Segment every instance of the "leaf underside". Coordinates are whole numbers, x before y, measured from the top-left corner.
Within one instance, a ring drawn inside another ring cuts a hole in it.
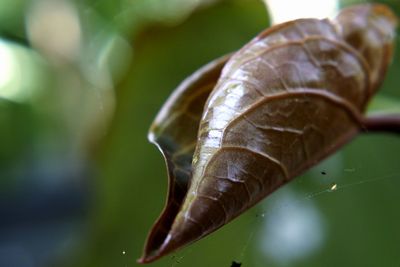
[[[231,55],[227,55],[215,60],[198,70],[184,81],[179,86],[167,101],[152,125],[149,132],[149,139],[152,143],[156,144],[162,153],[166,162],[169,179],[169,186],[167,200],[166,204],[162,213],[154,225],[147,239],[145,249],[145,253],[151,255],[154,249],[160,247],[172,225],[174,219],[179,210],[187,191],[192,171],[192,161],[197,139],[197,133],[201,117],[205,103],[210,93],[215,86],[220,75],[222,68]]]

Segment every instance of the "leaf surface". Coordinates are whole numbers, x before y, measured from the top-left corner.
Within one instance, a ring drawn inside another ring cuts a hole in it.
[[[363,114],[371,97],[378,89],[391,59],[396,20],[391,11],[386,6],[365,4],[344,9],[334,21],[311,19],[301,19],[277,25],[261,33],[231,57],[224,67],[216,85],[207,98],[202,115],[192,117],[193,126],[188,126],[189,117],[183,119],[182,104],[180,100],[187,101],[191,97],[172,97],[157,120],[161,125],[170,119],[177,126],[168,130],[153,130],[158,136],[157,142],[164,152],[170,172],[171,182],[189,185],[186,191],[170,185],[170,192],[179,192],[180,202],[168,213],[168,223],[162,223],[165,231],[156,237],[156,242],[150,240],[152,255],[145,254],[142,262],[149,262],[207,235],[235,218],[278,188],[334,152],[358,134],[363,127]],[[190,177],[190,162],[193,146],[187,150],[185,161],[178,161],[167,154],[179,155],[181,150],[191,145],[194,139],[196,147],[192,162],[193,171]],[[185,169],[185,175],[179,176],[176,170]],[[176,102],[178,112],[171,112]],[[193,137],[198,128],[197,139]],[[181,129],[188,129],[187,135]]]
[[[192,170],[192,159],[196,144],[197,138],[197,133],[202,112],[207,98],[214,87],[221,72],[222,68],[230,56],[228,55],[215,60],[201,68],[180,84],[163,106],[152,125],[150,129],[148,139],[159,148],[163,155],[167,165],[169,180],[169,185],[167,201],[164,210],[154,225],[147,240],[144,254],[150,255],[157,250],[164,240],[169,230],[187,192]]]

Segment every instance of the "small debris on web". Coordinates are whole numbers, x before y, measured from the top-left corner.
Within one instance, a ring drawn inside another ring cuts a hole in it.
[[[337,190],[337,186],[338,187],[336,183],[333,183],[330,188],[329,190],[332,192]]]
[[[236,262],[237,261],[232,261],[231,267],[238,267],[242,266],[242,263]]]
[[[321,171],[322,176],[323,175],[324,175],[328,174],[324,171]]]

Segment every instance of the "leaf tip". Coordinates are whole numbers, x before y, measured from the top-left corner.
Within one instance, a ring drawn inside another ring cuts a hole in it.
[[[180,244],[176,244],[178,243],[174,242],[175,238],[172,238],[171,234],[168,234],[164,241],[160,247],[150,251],[149,250],[145,250],[141,258],[140,258],[136,261],[140,264],[145,264],[150,263],[173,251],[182,245]]]

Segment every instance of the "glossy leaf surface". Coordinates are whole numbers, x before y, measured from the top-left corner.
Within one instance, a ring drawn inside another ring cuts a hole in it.
[[[214,89],[207,88],[178,89],[162,109],[152,131],[156,137],[151,138],[164,152],[169,170],[170,186],[167,208],[150,234],[142,262],[149,262],[212,232],[239,215],[285,183],[289,181],[320,161],[354,137],[362,127],[362,115],[371,96],[379,87],[392,55],[392,45],[396,23],[394,15],[384,5],[361,5],[344,9],[334,21],[310,19],[297,20],[274,26],[259,35],[235,54],[226,64]],[[201,116],[192,116],[201,112],[206,95],[211,91]],[[190,162],[194,139],[196,143],[192,166]],[[196,112],[183,115],[189,107],[196,107]],[[204,100],[195,102],[197,97]],[[191,165],[194,172],[190,175]]]

